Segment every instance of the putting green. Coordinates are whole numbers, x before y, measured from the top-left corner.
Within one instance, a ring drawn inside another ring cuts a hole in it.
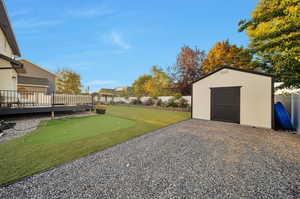
[[[54,144],[68,142],[78,140],[85,138],[107,133],[123,129],[129,128],[135,125],[135,121],[111,116],[103,115],[94,116],[79,118],[52,120],[42,122],[39,128],[33,133],[34,135],[26,137],[24,141],[29,144]]]
[[[78,118],[73,118],[43,121],[38,129],[24,136],[0,144],[0,184],[6,183],[23,177],[32,175],[49,168],[54,167],[73,160],[107,148],[133,138],[155,130],[160,128],[189,118],[190,113],[179,112],[127,107],[109,106],[106,115],[100,115]]]

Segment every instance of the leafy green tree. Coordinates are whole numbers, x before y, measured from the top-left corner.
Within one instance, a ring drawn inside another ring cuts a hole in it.
[[[252,58],[253,56],[247,51],[245,51],[243,47],[238,47],[235,45],[231,45],[229,41],[227,40],[228,41],[217,42],[214,46],[209,52],[207,57],[204,62],[202,70],[206,73],[208,73],[222,66],[230,66],[247,69],[254,69],[256,65],[255,62],[252,62]]]
[[[56,83],[56,90],[58,93],[71,94],[80,94],[82,88],[81,79],[80,75],[70,70],[66,69],[63,69],[57,72]]]
[[[284,86],[300,86],[300,0],[260,0],[256,8],[253,12],[251,20],[243,20],[238,24],[240,25],[239,32],[246,31],[251,40],[250,49],[264,64],[264,69],[275,74],[279,80],[285,82]]]

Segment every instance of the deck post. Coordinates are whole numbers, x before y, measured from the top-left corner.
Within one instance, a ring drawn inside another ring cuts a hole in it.
[[[91,107],[90,111],[91,113],[94,108],[94,97],[95,96],[91,95],[92,101],[92,107]]]
[[[54,99],[55,95],[54,94],[54,90],[52,93],[51,106],[52,107],[51,114],[51,119],[55,119],[55,114],[53,110],[54,104]]]
[[[53,90],[52,94],[51,105],[53,108],[54,104],[54,95],[55,97],[54,92]]]

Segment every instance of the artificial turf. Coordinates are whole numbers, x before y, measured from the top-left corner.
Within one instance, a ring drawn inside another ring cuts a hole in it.
[[[34,174],[49,168],[54,167],[86,155],[93,153],[135,137],[157,129],[189,118],[190,113],[139,108],[116,106],[109,106],[107,115],[99,115],[80,118],[73,118],[44,121],[41,123],[38,129],[22,137],[0,144],[0,184],[11,182],[20,178]]]

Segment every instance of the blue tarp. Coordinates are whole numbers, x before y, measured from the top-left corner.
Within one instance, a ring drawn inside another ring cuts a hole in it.
[[[280,129],[291,131],[293,131],[295,130],[291,121],[290,117],[283,104],[279,102],[278,101],[275,105],[275,121],[277,125]]]

